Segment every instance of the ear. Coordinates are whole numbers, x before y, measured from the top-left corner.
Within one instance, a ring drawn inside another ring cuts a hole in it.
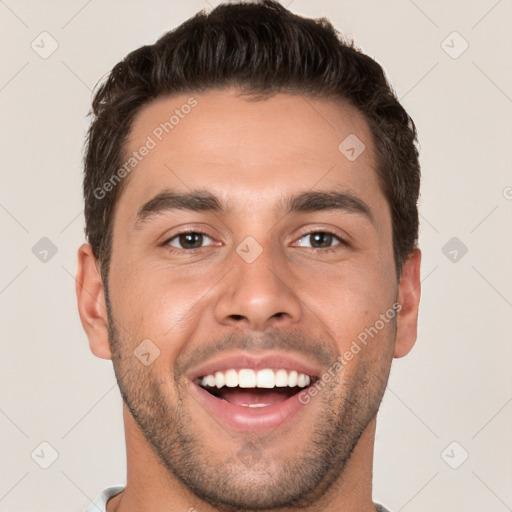
[[[397,313],[397,332],[394,353],[394,358],[399,358],[407,355],[414,345],[417,337],[417,326],[418,312],[421,290],[420,272],[421,252],[417,247],[408,256],[402,267],[397,301],[402,306]]]
[[[108,318],[103,283],[99,270],[99,266],[98,261],[93,252],[90,244],[83,244],[78,251],[78,267],[76,279],[76,289],[79,313],[82,325],[88,337],[91,351],[98,357],[106,359],[111,359],[111,353],[108,338]]]

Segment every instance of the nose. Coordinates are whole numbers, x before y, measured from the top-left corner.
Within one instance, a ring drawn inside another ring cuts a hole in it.
[[[257,331],[263,331],[270,327],[283,327],[290,326],[299,321],[303,313],[301,303],[293,289],[293,284],[284,269],[271,255],[269,251],[265,250],[254,262],[247,263],[238,254],[234,254],[232,271],[228,275],[215,306],[215,313],[216,319],[219,323],[233,327],[241,327]]]

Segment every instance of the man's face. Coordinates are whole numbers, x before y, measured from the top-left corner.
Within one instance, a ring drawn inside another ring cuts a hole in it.
[[[378,183],[374,148],[368,125],[357,111],[341,103],[282,94],[263,101],[248,101],[230,90],[194,95],[197,105],[159,142],[154,130],[190,99],[189,94],[159,99],[141,110],[133,125],[126,154],[136,151],[151,138],[157,143],[131,173],[116,208],[109,279],[110,337],[114,365],[124,399],[150,445],[166,467],[184,485],[206,501],[246,509],[305,504],[321,494],[339,477],[356,443],[377,412],[386,384],[396,336],[396,319],[389,314],[399,294],[393,256],[390,208]],[[366,147],[357,159],[341,142],[355,135]],[[295,372],[304,374],[297,385]]]

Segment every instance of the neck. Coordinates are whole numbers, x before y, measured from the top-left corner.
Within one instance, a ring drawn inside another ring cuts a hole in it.
[[[222,510],[205,502],[192,493],[167,470],[155,455],[126,406],[123,405],[127,455],[127,483],[124,491],[110,500],[107,505],[107,512],[172,512],[183,511],[218,512]],[[372,471],[376,421],[375,416],[362,434],[350,458],[347,462],[341,475],[321,497],[311,506],[300,509],[304,512],[318,512],[326,510],[341,512],[376,512],[372,500]]]

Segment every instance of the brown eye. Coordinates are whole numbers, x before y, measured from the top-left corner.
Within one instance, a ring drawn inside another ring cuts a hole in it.
[[[211,243],[211,239],[206,235],[202,233],[196,232],[190,232],[188,233],[182,233],[174,237],[167,242],[170,245],[182,249],[193,249],[200,248],[204,246],[205,242]]]
[[[334,234],[327,232],[312,232],[300,238],[297,244],[302,247],[309,247],[319,249],[325,248],[329,248],[342,243],[342,240]]]

